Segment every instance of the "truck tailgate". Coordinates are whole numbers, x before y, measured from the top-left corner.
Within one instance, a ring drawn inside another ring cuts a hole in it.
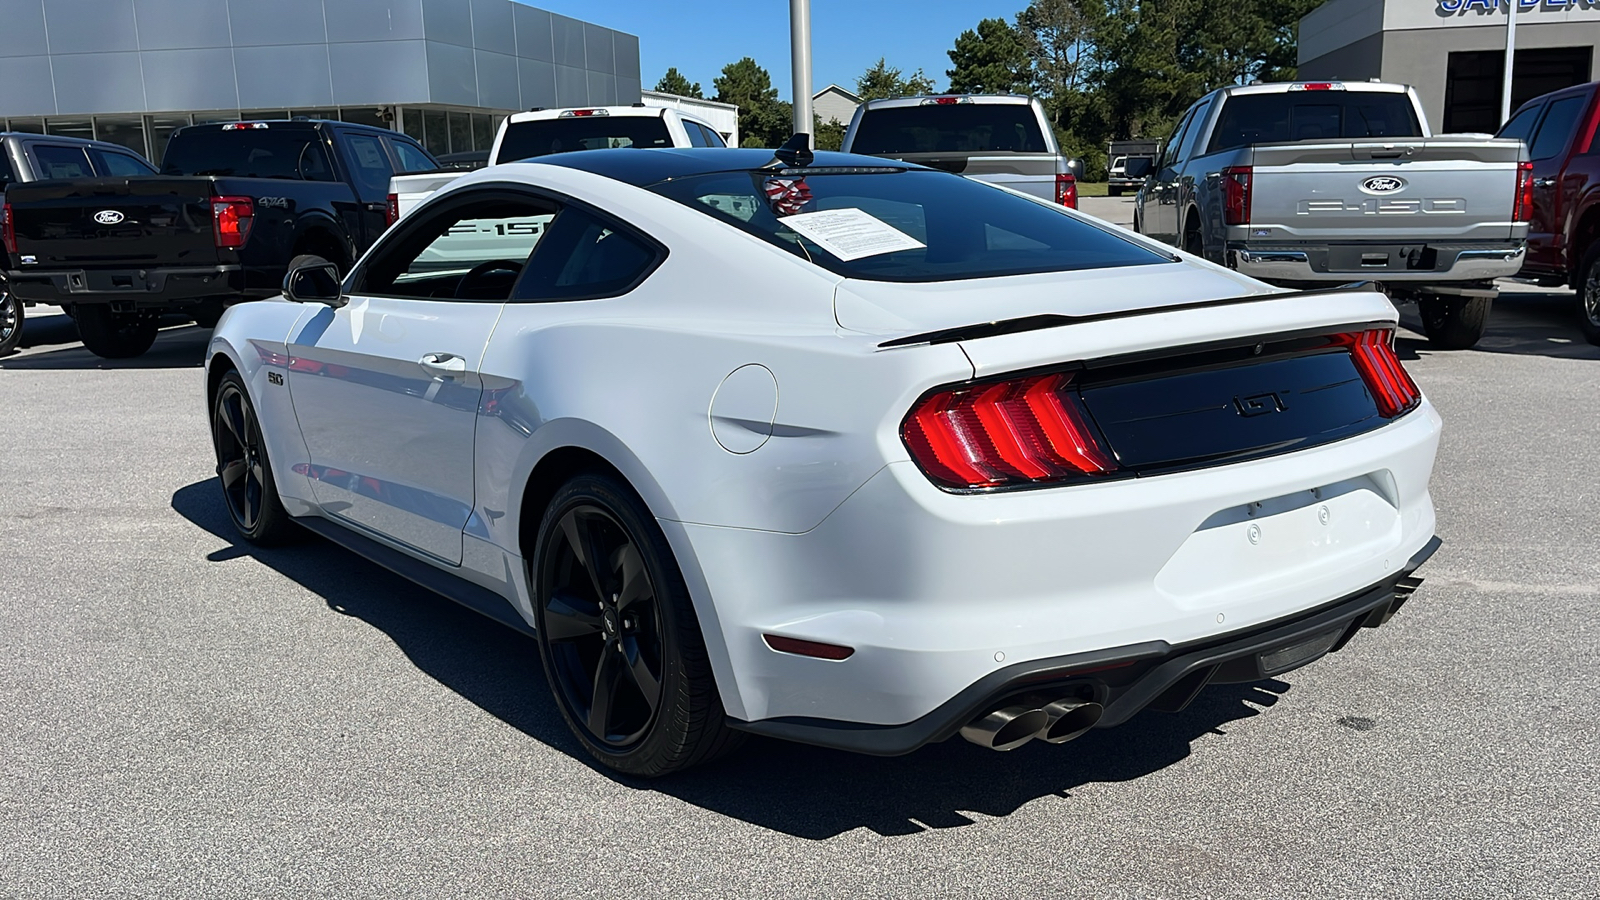
[[[1046,153],[896,153],[893,158],[950,172],[978,180],[1000,185],[1051,201],[1055,199],[1055,178],[1060,168],[1060,157]]]
[[[18,254],[23,268],[110,268],[214,265],[218,258],[214,237],[211,203],[215,188],[211,179],[155,176],[138,178],[123,177],[37,183],[13,186],[6,197],[14,218]]]
[[[1252,150],[1251,214],[1248,226],[1239,226],[1230,237],[1257,243],[1279,241],[1315,241],[1412,240],[1434,242],[1458,240],[1505,240],[1515,237],[1512,217],[1522,150],[1520,141],[1446,137],[1256,145]]]

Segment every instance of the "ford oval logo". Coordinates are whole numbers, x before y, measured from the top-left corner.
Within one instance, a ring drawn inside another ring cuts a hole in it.
[[[1366,179],[1362,182],[1361,186],[1364,191],[1375,194],[1386,194],[1398,191],[1405,187],[1406,183],[1403,179],[1393,176],[1377,176]]]
[[[94,215],[94,221],[103,225],[115,225],[121,223],[126,219],[122,212],[115,210],[103,210]]]

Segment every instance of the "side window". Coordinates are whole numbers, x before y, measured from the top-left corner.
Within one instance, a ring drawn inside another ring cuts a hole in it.
[[[355,293],[375,295],[485,302],[506,301],[535,248],[544,244],[544,237],[557,210],[554,204],[532,198],[501,194],[447,203],[443,209],[409,217],[375,253],[355,282]]]
[[[700,126],[701,130],[704,132],[708,147],[723,148],[727,146],[721,135],[710,128],[705,126]]]
[[[1586,97],[1575,96],[1558,99],[1548,104],[1548,110],[1529,145],[1530,159],[1546,159],[1559,155],[1566,147],[1576,121],[1585,104]]]
[[[399,139],[390,139],[389,143],[394,152],[401,173],[405,174],[430,171],[439,168],[438,163],[434,160],[419,146],[408,141]]]
[[[108,176],[140,176],[156,174],[155,169],[131,154],[95,149],[91,149],[89,153],[96,169],[100,174]]]
[[[1195,108],[1178,160],[1182,163],[1194,158],[1197,154],[1197,150],[1208,112],[1211,101],[1207,100]]]
[[[1515,138],[1527,143],[1530,137],[1533,126],[1543,105],[1536,105],[1527,108],[1513,116],[1500,130],[1496,137],[1507,138]]]
[[[373,135],[346,132],[342,134],[346,157],[360,195],[365,199],[386,198],[390,179],[393,173],[389,160],[378,137]]]
[[[5,186],[17,181],[9,157],[7,147],[4,141],[0,141],[0,191],[4,190]]]
[[[706,141],[704,130],[699,127],[698,124],[685,119],[679,119],[687,135],[690,146],[695,147],[705,147],[709,146]]]
[[[581,209],[568,207],[554,220],[549,238],[541,244],[528,275],[518,285],[513,299],[527,301],[579,300],[615,296],[628,292],[652,270],[663,254],[656,249],[617,225]]]
[[[1187,134],[1187,129],[1193,116],[1193,110],[1186,114],[1175,128],[1164,149],[1160,168],[1164,170],[1171,167],[1175,164],[1178,151]]]
[[[318,182],[331,182],[337,180],[324,147],[320,141],[307,142],[302,148],[297,161],[297,173],[302,180]]]
[[[34,145],[33,151],[42,179],[68,179],[94,177],[87,155],[81,147],[66,146]]]

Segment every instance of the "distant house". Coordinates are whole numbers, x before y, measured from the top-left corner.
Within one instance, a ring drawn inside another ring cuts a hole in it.
[[[862,101],[859,96],[834,84],[830,85],[813,95],[813,113],[821,123],[836,121],[847,126]]]

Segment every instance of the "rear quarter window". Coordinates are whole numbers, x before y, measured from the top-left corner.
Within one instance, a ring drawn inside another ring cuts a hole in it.
[[[80,147],[40,145],[35,145],[33,151],[42,179],[68,179],[89,178],[94,176],[86,152]]]
[[[924,105],[868,109],[863,112],[850,148],[851,152],[873,155],[887,155],[916,153],[1049,152],[1037,118],[1031,105],[1010,103],[1000,104],[957,103],[945,105]]]

